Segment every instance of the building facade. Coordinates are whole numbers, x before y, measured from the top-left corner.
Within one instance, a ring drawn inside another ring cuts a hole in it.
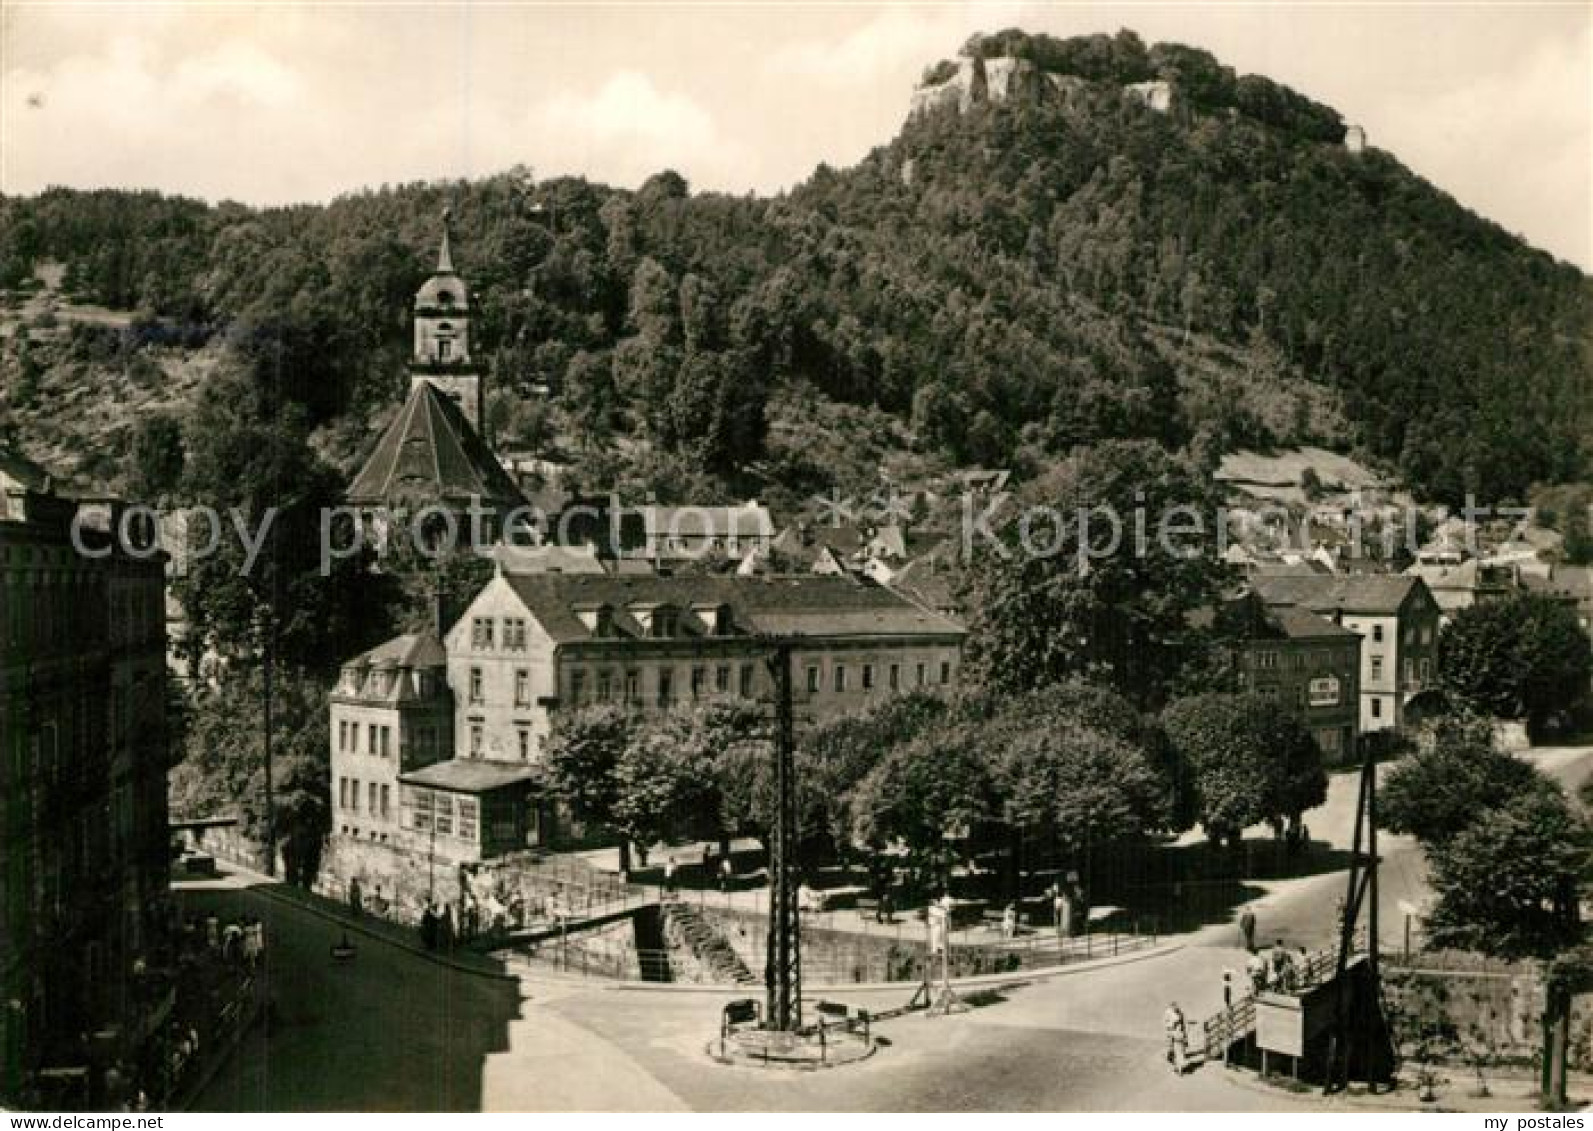
[[[1328,765],[1354,761],[1360,729],[1360,654],[1363,640],[1356,631],[1293,605],[1269,605],[1252,592],[1226,604],[1216,615],[1216,627],[1229,652],[1240,687],[1266,697],[1300,719],[1313,736]]]
[[[792,692],[798,725],[806,725],[910,691],[951,689],[960,677],[962,627],[873,584],[853,578],[618,575],[602,573],[510,572],[500,556],[497,572],[441,638],[422,643],[405,637],[349,662],[331,700],[333,844],[327,870],[343,886],[358,877],[364,893],[405,894],[412,909],[421,879],[428,899],[463,869],[549,844],[556,831],[555,807],[537,791],[536,780],[550,729],[559,713],[607,703],[650,715],[720,701],[774,699],[769,637],[793,637]],[[403,686],[417,664],[425,669],[428,694],[406,708],[393,699],[392,680]],[[451,712],[451,747],[428,746],[422,756],[410,737],[422,726],[441,736],[443,714]]]
[[[154,951],[164,929],[170,859],[166,780],[171,758],[166,731],[164,563],[160,553],[124,552],[105,531],[82,524],[76,504],[9,473],[0,476],[0,626],[5,646],[0,652],[0,1102],[15,1097],[45,1076],[91,1078],[117,1059],[132,1059],[147,1037],[170,979],[158,966]],[[71,541],[74,521],[80,523],[79,550]],[[112,525],[120,519],[119,508],[108,509]]]
[[[1270,607],[1290,605],[1307,610],[1357,632],[1362,638],[1360,680],[1360,730],[1364,733],[1388,730],[1400,732],[1409,728],[1412,700],[1434,687],[1438,657],[1437,642],[1441,617],[1439,606],[1423,581],[1418,577],[1386,575],[1313,576],[1256,578],[1256,590]]]

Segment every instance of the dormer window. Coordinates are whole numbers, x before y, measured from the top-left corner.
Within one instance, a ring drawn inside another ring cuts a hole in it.
[[[733,631],[733,618],[730,605],[721,603],[699,603],[692,606],[692,613],[704,633],[714,636],[730,636]]]
[[[606,638],[614,636],[613,623],[613,607],[606,604],[577,605],[574,611],[585,627],[594,637]]]

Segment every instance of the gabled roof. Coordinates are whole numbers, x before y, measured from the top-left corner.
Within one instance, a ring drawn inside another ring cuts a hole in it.
[[[676,506],[644,505],[636,508],[642,516],[648,538],[674,536],[689,538],[735,536],[739,538],[752,537],[772,537],[773,523],[769,510],[755,500],[740,505]]]
[[[357,505],[410,505],[438,502],[465,504],[477,497],[485,504],[507,507],[522,506],[524,498],[452,399],[427,381],[417,381],[396,418],[388,427],[348,490],[348,501]]]
[[[446,651],[440,639],[434,633],[424,632],[401,635],[373,648],[348,662],[345,666],[365,666],[385,668],[405,667],[410,668],[444,667],[446,663]]]
[[[613,608],[613,632],[621,638],[644,635],[628,609],[664,602],[681,607],[729,605],[734,635],[743,636],[768,633],[814,636],[962,636],[965,630],[944,616],[924,609],[882,587],[848,577],[795,576],[749,577],[719,575],[648,577],[541,574],[537,575],[506,575],[505,579],[543,628],[559,644],[597,639],[576,610],[605,604]],[[682,634],[703,632],[690,618],[681,618]]]
[[[1269,605],[1297,605],[1318,613],[1328,613],[1340,610],[1347,613],[1395,615],[1417,587],[1426,588],[1418,577],[1382,574],[1377,575],[1257,576],[1254,580],[1256,590]]]

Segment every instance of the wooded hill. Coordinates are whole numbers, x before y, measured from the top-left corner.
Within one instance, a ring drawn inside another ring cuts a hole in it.
[[[51,413],[59,398],[137,364],[175,373],[196,349],[241,366],[305,411],[320,449],[340,470],[363,456],[379,417],[403,396],[410,299],[432,264],[443,208],[454,209],[454,259],[474,289],[500,441],[565,447],[591,481],[610,479],[673,497],[732,497],[778,484],[798,495],[827,489],[838,473],[811,456],[832,402],[853,406],[882,445],[910,444],[932,461],[1037,469],[1077,445],[1115,437],[1152,438],[1212,460],[1225,448],[1307,440],[1363,450],[1439,501],[1523,499],[1530,484],[1586,478],[1593,455],[1592,298],[1587,277],[1474,214],[1379,150],[1347,152],[1335,112],[1260,77],[1237,77],[1203,51],[1142,43],[1130,33],[1066,40],[1006,31],[969,45],[968,54],[1023,58],[1046,74],[1076,76],[1068,98],[995,101],[913,115],[895,138],[846,171],[820,166],[803,185],[773,199],[690,193],[680,176],[663,171],[634,191],[513,171],[484,180],[385,187],[314,206],[262,209],[134,192],[56,190],[0,201],[0,286],[25,289],[41,264],[64,263],[63,292],[79,300],[140,313],[128,327],[30,326],[6,345],[3,393],[10,426],[26,450],[36,427],[73,428]],[[84,468],[104,480],[124,472],[142,425],[131,419]],[[1166,78],[1179,94],[1172,113],[1157,113],[1123,94],[1124,83]]]

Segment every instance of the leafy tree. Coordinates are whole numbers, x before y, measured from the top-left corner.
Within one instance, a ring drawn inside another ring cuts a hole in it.
[[[1490,721],[1476,716],[1447,716],[1436,721],[1430,740],[1390,769],[1387,779],[1379,786],[1378,810],[1380,821],[1392,832],[1412,834],[1425,845],[1442,845],[1462,831],[1481,813],[1543,787],[1544,779],[1531,765],[1496,747]]]
[[[1246,828],[1262,822],[1297,823],[1305,810],[1325,800],[1326,780],[1319,751],[1300,721],[1279,712],[1276,703],[1256,694],[1207,693],[1173,701],[1163,713],[1163,723],[1173,748],[1187,767],[1195,793],[1198,818],[1212,841],[1237,846]]]
[[[233,674],[219,685],[202,689],[185,711],[184,760],[173,770],[171,787],[173,813],[186,817],[236,814],[242,818],[241,832],[262,845],[266,838],[263,730],[263,683],[260,671],[254,668]],[[327,786],[330,773],[330,744],[327,693],[318,674],[290,669],[275,673],[272,698],[275,829],[287,880],[308,887],[315,879],[330,821]]]
[[[1157,445],[1145,442],[1113,442],[1078,453],[1006,509],[998,548],[978,546],[969,571],[970,632],[966,678],[1002,692],[1022,691],[1077,675],[1101,681],[1142,702],[1154,702],[1201,647],[1188,625],[1189,611],[1213,599],[1226,571],[1215,559],[1211,536],[1166,540],[1157,535],[1162,516],[1182,507],[1204,517],[1217,513],[1210,483]],[[1146,522],[1147,538],[1135,536],[1138,521]]]
[[[1440,640],[1440,682],[1468,707],[1503,718],[1524,718],[1534,727],[1554,712],[1568,709],[1586,695],[1593,672],[1593,651],[1572,609],[1549,597],[1527,593],[1462,609],[1444,630]]]
[[[135,497],[145,500],[156,501],[175,492],[180,486],[184,463],[184,450],[181,421],[170,413],[155,413],[140,419],[134,430],[132,454],[133,466],[131,490]]]
[[[1433,944],[1477,951],[1502,958],[1546,958],[1581,941],[1582,929],[1578,915],[1578,890],[1589,864],[1593,840],[1585,817],[1571,808],[1557,788],[1526,790],[1508,801],[1479,810],[1467,826],[1444,841],[1427,845],[1437,902],[1427,924]]]
[[[945,881],[953,841],[979,836],[1000,818],[1000,804],[991,770],[980,751],[975,733],[966,726],[936,727],[892,749],[856,787],[852,807],[854,838],[877,847],[901,841],[909,851],[911,865],[925,882]]]
[[[853,827],[851,802],[860,784],[896,744],[910,741],[947,717],[946,701],[926,692],[920,691],[885,701],[866,710],[842,716],[816,726],[801,737],[795,757],[799,790],[799,806],[804,837],[821,839],[832,850],[844,855],[851,843]]]
[[[616,827],[620,795],[619,767],[639,722],[632,712],[613,706],[597,706],[557,714],[545,748],[543,765],[549,789],[569,806],[576,819],[589,826]],[[630,838],[620,841],[620,872],[630,872]]]

